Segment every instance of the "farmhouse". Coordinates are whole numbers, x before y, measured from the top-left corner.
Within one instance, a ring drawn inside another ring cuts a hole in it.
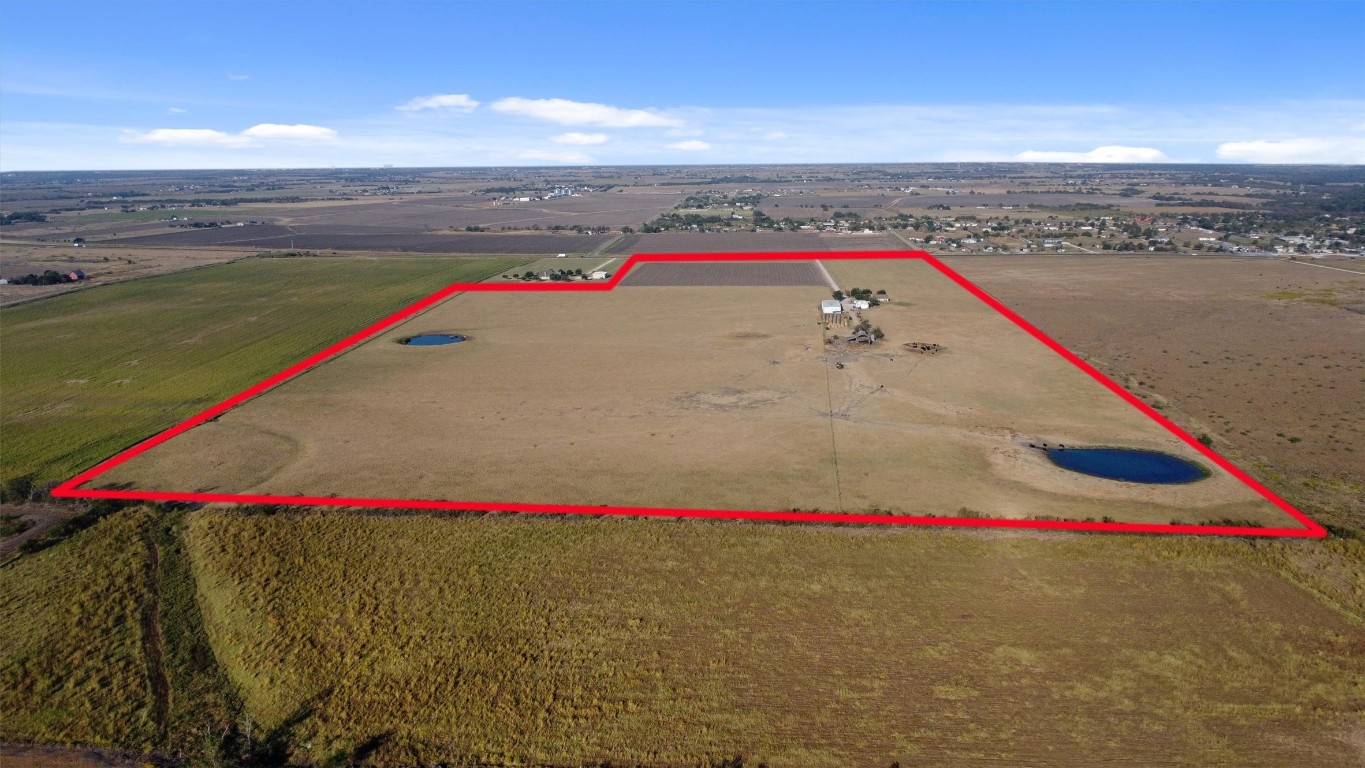
[[[840,301],[832,299],[826,299],[821,302],[821,309],[822,315],[837,315],[842,313],[843,309]]]

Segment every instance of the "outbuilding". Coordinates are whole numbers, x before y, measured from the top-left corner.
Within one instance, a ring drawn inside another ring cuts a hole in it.
[[[832,299],[826,299],[821,302],[821,307],[822,315],[836,315],[842,313],[842,306],[840,301]]]

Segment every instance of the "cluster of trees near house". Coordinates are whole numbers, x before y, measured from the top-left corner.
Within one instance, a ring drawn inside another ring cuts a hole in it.
[[[840,290],[835,290],[832,295],[835,300],[841,301],[846,297],[850,297],[855,300],[868,301],[871,306],[877,306],[888,296],[884,290],[874,291],[871,289],[859,288],[855,287],[850,289],[847,294]]]
[[[31,273],[22,277],[10,279],[9,284],[32,285],[50,285],[74,282],[78,282],[84,279],[84,274],[78,271],[70,273],[60,273],[54,270],[46,270],[40,274]],[[78,276],[73,278],[73,274]]]
[[[0,226],[4,226],[11,225],[22,222],[32,222],[39,223],[47,221],[47,216],[41,213],[16,211],[0,216]]]
[[[548,274],[550,281],[570,281],[576,279],[583,279],[584,274],[582,269],[566,270],[549,270]],[[529,271],[524,273],[513,273],[510,278],[525,281],[536,280],[540,278],[539,273]]]

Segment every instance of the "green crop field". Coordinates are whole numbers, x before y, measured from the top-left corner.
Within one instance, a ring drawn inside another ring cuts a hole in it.
[[[36,483],[56,482],[196,413],[451,282],[475,282],[524,263],[526,259],[332,258],[328,259],[255,259],[74,293],[0,311],[5,336],[0,381],[5,400],[0,415],[4,460],[0,465],[0,482],[27,475]]]

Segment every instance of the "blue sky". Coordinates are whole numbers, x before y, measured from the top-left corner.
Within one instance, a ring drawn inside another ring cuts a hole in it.
[[[638,3],[77,2],[8,0],[0,8],[0,170],[65,169],[697,163],[882,162],[1017,160],[1365,163],[1365,2],[1021,2],[875,3],[765,2]]]

